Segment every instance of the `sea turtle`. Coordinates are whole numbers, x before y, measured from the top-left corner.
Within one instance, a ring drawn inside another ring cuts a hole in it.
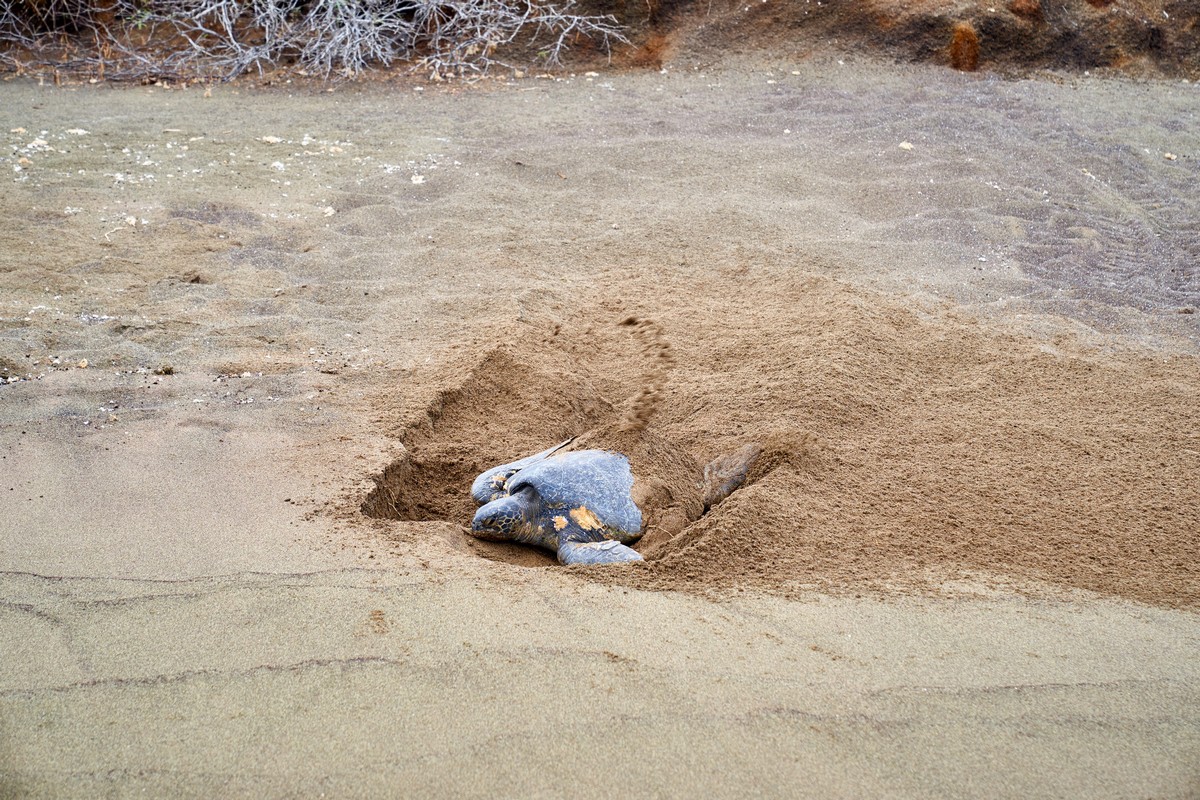
[[[480,505],[472,524],[472,534],[480,538],[536,545],[555,551],[563,564],[615,563],[644,560],[631,546],[646,532],[648,522],[665,532],[662,538],[669,538],[739,487],[762,449],[754,443],[713,461],[703,469],[683,452],[643,433],[634,442],[611,429],[609,437],[595,431],[528,457],[481,472],[472,485],[471,494]],[[615,437],[631,447],[637,461],[654,474],[636,482],[628,457],[611,449],[572,449],[599,440],[613,441]]]
[[[555,551],[563,564],[639,561],[643,558],[626,544],[636,541],[642,534],[642,515],[631,496],[634,479],[626,456],[602,450],[562,451],[566,443],[533,456],[493,468],[481,474],[472,485],[472,496],[482,504],[473,520],[472,531],[477,537],[536,545]]]

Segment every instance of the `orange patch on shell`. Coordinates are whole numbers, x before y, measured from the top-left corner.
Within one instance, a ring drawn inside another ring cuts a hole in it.
[[[553,517],[553,524],[556,531],[561,531],[568,524],[566,518],[560,515]]]
[[[582,528],[586,530],[595,530],[603,528],[603,524],[595,514],[585,506],[572,509],[569,513],[572,519]]]

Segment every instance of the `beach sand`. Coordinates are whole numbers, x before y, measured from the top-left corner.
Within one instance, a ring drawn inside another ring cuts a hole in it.
[[[0,794],[7,796],[425,796],[1200,797],[1200,555],[1195,523],[1200,500],[1200,84],[1052,75],[1018,81],[818,52],[802,61],[760,56],[689,69],[436,84],[397,79],[360,85],[143,87],[0,85],[0,590]],[[662,374],[622,319],[652,319],[673,357],[647,436],[702,463],[752,440],[770,445],[748,486],[674,535],[648,530],[643,565],[595,570],[559,567],[547,553],[470,538],[468,482],[478,471],[618,420]]]

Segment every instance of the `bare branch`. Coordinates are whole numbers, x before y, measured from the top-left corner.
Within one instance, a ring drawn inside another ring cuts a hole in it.
[[[574,14],[574,0],[90,0],[0,0],[0,66],[35,72],[49,69],[90,72],[112,79],[231,78],[244,73],[291,65],[313,75],[353,77],[364,69],[401,62],[445,76],[484,71],[501,63],[495,53],[525,33],[546,65],[557,66],[570,44],[584,38],[608,50],[616,42],[627,42],[615,17]]]

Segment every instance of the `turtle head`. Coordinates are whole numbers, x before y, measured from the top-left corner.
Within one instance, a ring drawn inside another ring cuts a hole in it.
[[[537,494],[530,486],[514,494],[504,496],[487,503],[479,508],[474,517],[472,525],[472,532],[476,537],[500,541],[513,541],[530,542],[535,536],[535,519],[537,515]]]

